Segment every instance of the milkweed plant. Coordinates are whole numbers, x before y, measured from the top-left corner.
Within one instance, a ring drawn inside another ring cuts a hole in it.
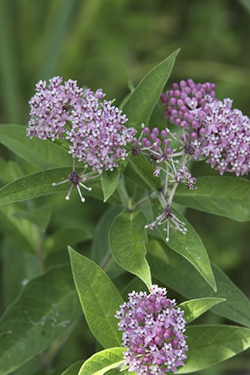
[[[6,174],[0,192],[1,214],[6,216],[7,233],[18,239],[19,247],[14,250],[34,254],[39,260],[39,270],[23,281],[20,295],[7,307],[0,324],[0,375],[9,374],[43,352],[45,374],[53,374],[53,355],[70,337],[82,312],[97,344],[95,354],[65,367],[55,374],[71,375],[118,374],[163,375],[167,373],[192,373],[209,367],[238,354],[250,347],[250,304],[248,299],[216,265],[212,265],[201,239],[184,215],[187,207],[243,222],[250,220],[250,183],[246,177],[250,170],[250,119],[235,107],[231,98],[218,98],[215,83],[183,79],[171,85],[167,83],[177,55],[177,50],[148,73],[118,107],[114,100],[108,100],[102,89],[80,88],[74,79],[65,80],[58,76],[36,83],[35,93],[30,100],[30,118],[28,126],[4,125],[0,127],[0,142],[26,163],[24,170],[30,170],[27,165],[32,165],[32,171],[28,173],[17,171],[18,179]],[[104,213],[91,234],[80,221],[77,231],[58,227],[58,232],[46,231],[53,207],[45,201],[47,195],[57,194],[66,214],[77,194],[77,212],[84,212],[88,200],[98,202]],[[195,324],[194,320],[209,310],[227,319],[228,325]],[[209,164],[216,172],[215,176],[196,177],[191,168],[197,161]],[[68,248],[69,256],[62,261],[45,263],[50,253],[55,253],[57,245],[64,249]]]

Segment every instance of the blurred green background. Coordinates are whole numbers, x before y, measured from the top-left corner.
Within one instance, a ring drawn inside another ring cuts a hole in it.
[[[250,117],[250,0],[78,0],[0,0],[0,123],[26,124],[29,118],[29,99],[34,93],[35,83],[40,79],[47,79],[55,75],[61,75],[66,79],[77,79],[79,86],[87,86],[93,89],[102,88],[109,99],[116,98],[117,106],[129,91],[128,85],[136,85],[149,70],[179,47],[181,51],[178,57],[167,88],[175,81],[192,77],[197,82],[211,81],[216,83],[218,98],[231,97],[234,101],[234,105]],[[249,242],[249,224],[237,223],[225,218],[210,215],[188,209],[187,216],[201,237],[213,262],[223,269],[236,285],[240,287],[246,295],[250,296],[249,285],[250,247]],[[79,333],[73,335],[61,353],[57,356],[56,363],[69,363],[88,356],[90,349],[83,346],[88,340],[85,333],[84,338]],[[250,363],[249,354],[244,353],[212,369],[199,373],[205,375],[238,374],[250,375]],[[81,217],[82,222],[90,221],[88,225],[92,228],[106,207],[92,200],[85,204],[83,216],[76,200],[72,199],[72,214]],[[54,226],[59,228],[63,221],[62,217],[69,209],[61,195],[48,199],[56,209],[50,229]],[[208,166],[200,162],[193,165],[193,172],[195,176],[218,174]],[[222,319],[211,313],[201,318],[200,323],[224,323]],[[0,155],[7,160],[12,154],[1,146]],[[26,366],[24,370],[16,371],[14,375],[34,373]],[[52,256],[50,263],[58,260]],[[80,322],[78,327],[82,327],[84,323]]]

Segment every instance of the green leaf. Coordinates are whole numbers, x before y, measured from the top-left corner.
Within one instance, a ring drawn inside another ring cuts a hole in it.
[[[79,361],[77,362],[72,365],[61,374],[62,375],[78,375],[79,373],[79,371],[82,366],[83,361]]]
[[[194,299],[192,300],[186,301],[178,305],[184,312],[184,317],[186,321],[187,324],[198,318],[198,317],[204,313],[212,307],[217,304],[225,301],[225,299],[221,298],[211,298],[207,297],[207,298]]]
[[[106,274],[100,267],[90,260],[77,253],[69,247],[69,252],[75,284],[84,313],[87,322],[91,331],[104,348],[108,348],[114,346],[121,345],[121,333],[118,329],[118,322],[114,315],[123,301],[118,291]]]
[[[133,291],[139,292],[142,291],[148,292],[148,289],[145,284],[140,278],[136,277],[134,277],[126,286],[122,291],[122,293],[121,294],[125,302],[126,301],[128,300],[128,294],[132,292]]]
[[[8,237],[1,245],[1,279],[2,291],[4,299],[4,304],[7,308],[18,296],[23,285],[24,285],[31,279],[35,277],[39,274],[39,262],[38,258],[35,254],[31,254],[27,252],[22,251],[19,245],[12,241]]]
[[[116,262],[123,268],[139,277],[144,281],[149,289],[151,285],[151,276],[148,264],[145,258],[146,252],[145,244],[147,240],[146,233],[144,227],[146,224],[146,219],[143,213],[139,211],[130,212],[128,211],[124,211],[114,220],[109,233],[109,241],[112,254]]]
[[[106,373],[106,372],[110,370],[118,367],[123,364],[124,361],[123,356],[124,348],[122,347],[117,347],[115,348],[107,349],[102,351],[95,354],[86,361],[81,368],[78,375],[102,375]]]
[[[179,369],[176,373],[183,374],[189,373],[207,368],[234,356],[250,347],[250,329],[234,326],[225,326],[221,325],[211,326],[201,325],[203,326],[192,326],[188,327],[185,333],[187,336],[187,343],[189,347],[189,351],[186,353],[188,358],[185,366]]]
[[[143,123],[147,123],[154,108],[158,100],[169,77],[173,67],[176,57],[180,50],[178,49],[168,57],[150,71],[143,79],[135,89],[130,96],[123,106],[123,110],[126,114],[128,118],[128,126],[133,126],[140,132],[142,122]]]
[[[86,228],[73,226],[74,227],[68,227],[62,228],[55,232],[51,235],[47,237],[44,245],[44,251],[45,253],[49,253],[63,249],[67,247],[68,245],[73,246],[81,242],[87,241],[92,239],[92,235],[91,234]]]
[[[43,171],[28,175],[13,182],[3,187],[0,191],[0,205],[10,203],[19,202],[50,194],[65,192],[66,196],[70,186],[70,182],[57,186],[52,186],[52,183],[57,183],[67,179],[68,175],[72,172],[72,168],[65,167],[67,168],[59,168]],[[85,182],[86,185],[91,186],[93,190],[90,192],[87,190],[83,189],[83,196],[87,195],[98,199],[103,200],[103,195],[99,180],[100,179]],[[113,194],[109,201],[115,204],[120,204],[120,200],[118,194]],[[80,167],[75,170],[79,173],[83,172]]]
[[[149,188],[155,190],[159,190],[161,186],[161,184],[160,179],[156,177],[153,175],[154,169],[147,159],[141,154],[140,154],[136,156],[132,156],[129,158],[129,162],[132,167],[133,168],[135,173],[129,173],[129,168],[127,171],[128,177],[133,180],[135,182],[140,184],[140,180],[144,181],[143,182],[143,187]],[[137,181],[137,175],[141,178]]]
[[[63,167],[72,165],[72,156],[67,153],[64,149],[49,141],[44,141],[37,138],[30,139],[30,138],[26,136],[26,127],[19,125],[1,125],[0,130],[0,143],[1,143],[17,155],[22,158],[33,164],[41,169],[45,169],[57,167]]]
[[[227,300],[211,308],[212,311],[226,318],[243,325],[250,327],[250,317],[249,313],[250,309],[250,302],[246,297],[220,269],[213,265],[212,266],[217,286],[217,292],[214,292],[192,265],[186,260],[183,257],[169,249],[163,242],[155,239],[150,239],[147,245],[148,256],[147,256],[153,276],[164,284],[186,297],[190,299],[207,297],[224,298]]]
[[[91,259],[98,264],[99,264],[103,261],[104,257],[109,251],[109,245],[107,233],[109,233],[110,228],[112,223],[114,219],[121,211],[121,207],[119,207],[111,206],[103,215],[100,219],[96,226],[95,231],[93,238],[91,250]]]
[[[187,230],[187,234],[184,234],[179,231],[170,228],[170,234],[168,243],[166,240],[166,232],[164,231],[162,226],[158,226],[158,230],[162,238],[171,249],[175,251],[189,261],[193,265],[212,288],[216,291],[216,285],[208,256],[205,248],[200,238],[194,229],[185,217],[173,210],[175,214],[181,222],[185,223],[185,226]],[[157,217],[162,210],[162,208],[159,203],[152,202],[152,206],[155,217]]]
[[[189,191],[184,185],[180,184],[175,194],[174,201],[188,207],[214,214],[227,217],[240,222],[250,221],[250,181],[243,178],[235,177],[214,177],[210,176],[208,177],[201,177],[197,179],[197,190]]]
[[[104,198],[104,202],[106,202],[108,199],[114,192],[119,182],[119,172],[117,168],[116,168],[112,171],[106,171],[101,174],[101,183],[103,191]]]
[[[24,250],[31,253],[35,252],[37,247],[37,243],[35,233],[33,226],[30,222],[25,219],[21,218],[17,218],[14,216],[18,213],[26,213],[23,209],[14,205],[4,206],[0,207],[0,229],[4,234],[8,236],[17,243]]]
[[[51,205],[46,204],[44,205],[36,208],[31,211],[25,212],[18,212],[13,215],[17,218],[23,218],[36,225],[40,228],[42,232],[45,232],[51,218],[52,210],[52,209]]]
[[[69,326],[80,314],[80,308],[70,270],[70,266],[60,266],[52,269],[43,275],[31,280],[24,288],[18,299],[7,309],[0,322],[1,341],[0,344],[0,375],[4,375],[10,373],[33,357],[41,352],[51,345],[54,340],[65,332]]]
[[[1,172],[0,177],[0,182],[5,185],[22,176],[23,174],[21,170],[19,165],[15,162],[14,161],[10,161],[6,162],[4,159],[0,158],[0,168]]]

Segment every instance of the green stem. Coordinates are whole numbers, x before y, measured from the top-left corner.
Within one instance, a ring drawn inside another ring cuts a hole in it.
[[[117,188],[118,193],[124,208],[129,209],[127,210],[132,210],[132,201],[128,194],[125,186],[124,177],[121,175]]]

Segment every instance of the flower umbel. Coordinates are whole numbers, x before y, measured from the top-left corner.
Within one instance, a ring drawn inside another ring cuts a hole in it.
[[[183,360],[187,358],[185,353],[188,349],[186,343],[184,334],[185,330],[185,321],[183,317],[184,313],[179,307],[175,308],[176,304],[175,300],[171,300],[166,298],[167,293],[165,288],[161,288],[156,285],[152,285],[148,296],[146,292],[138,293],[134,291],[129,294],[129,302],[125,302],[116,313],[115,318],[120,319],[119,328],[123,333],[123,346],[128,349],[124,353],[125,364],[129,364],[129,371],[135,371],[139,374],[144,375],[163,375],[167,372],[171,371],[176,372],[178,366],[184,366]]]
[[[78,87],[76,81],[68,80],[63,84],[62,77],[55,77],[50,79],[48,84],[44,81],[39,81],[36,86],[36,93],[31,99],[29,103],[31,108],[29,126],[27,130],[27,135],[31,138],[35,136],[44,140],[49,138],[53,141],[56,139],[67,139],[69,144],[69,152],[80,161],[82,161],[101,174],[103,169],[111,171],[118,166],[117,159],[125,159],[128,155],[125,148],[127,143],[132,141],[137,131],[133,128],[127,128],[123,125],[127,121],[126,117],[118,107],[113,106],[111,101],[104,100],[105,95],[100,88],[94,92],[88,88],[84,90]]]

